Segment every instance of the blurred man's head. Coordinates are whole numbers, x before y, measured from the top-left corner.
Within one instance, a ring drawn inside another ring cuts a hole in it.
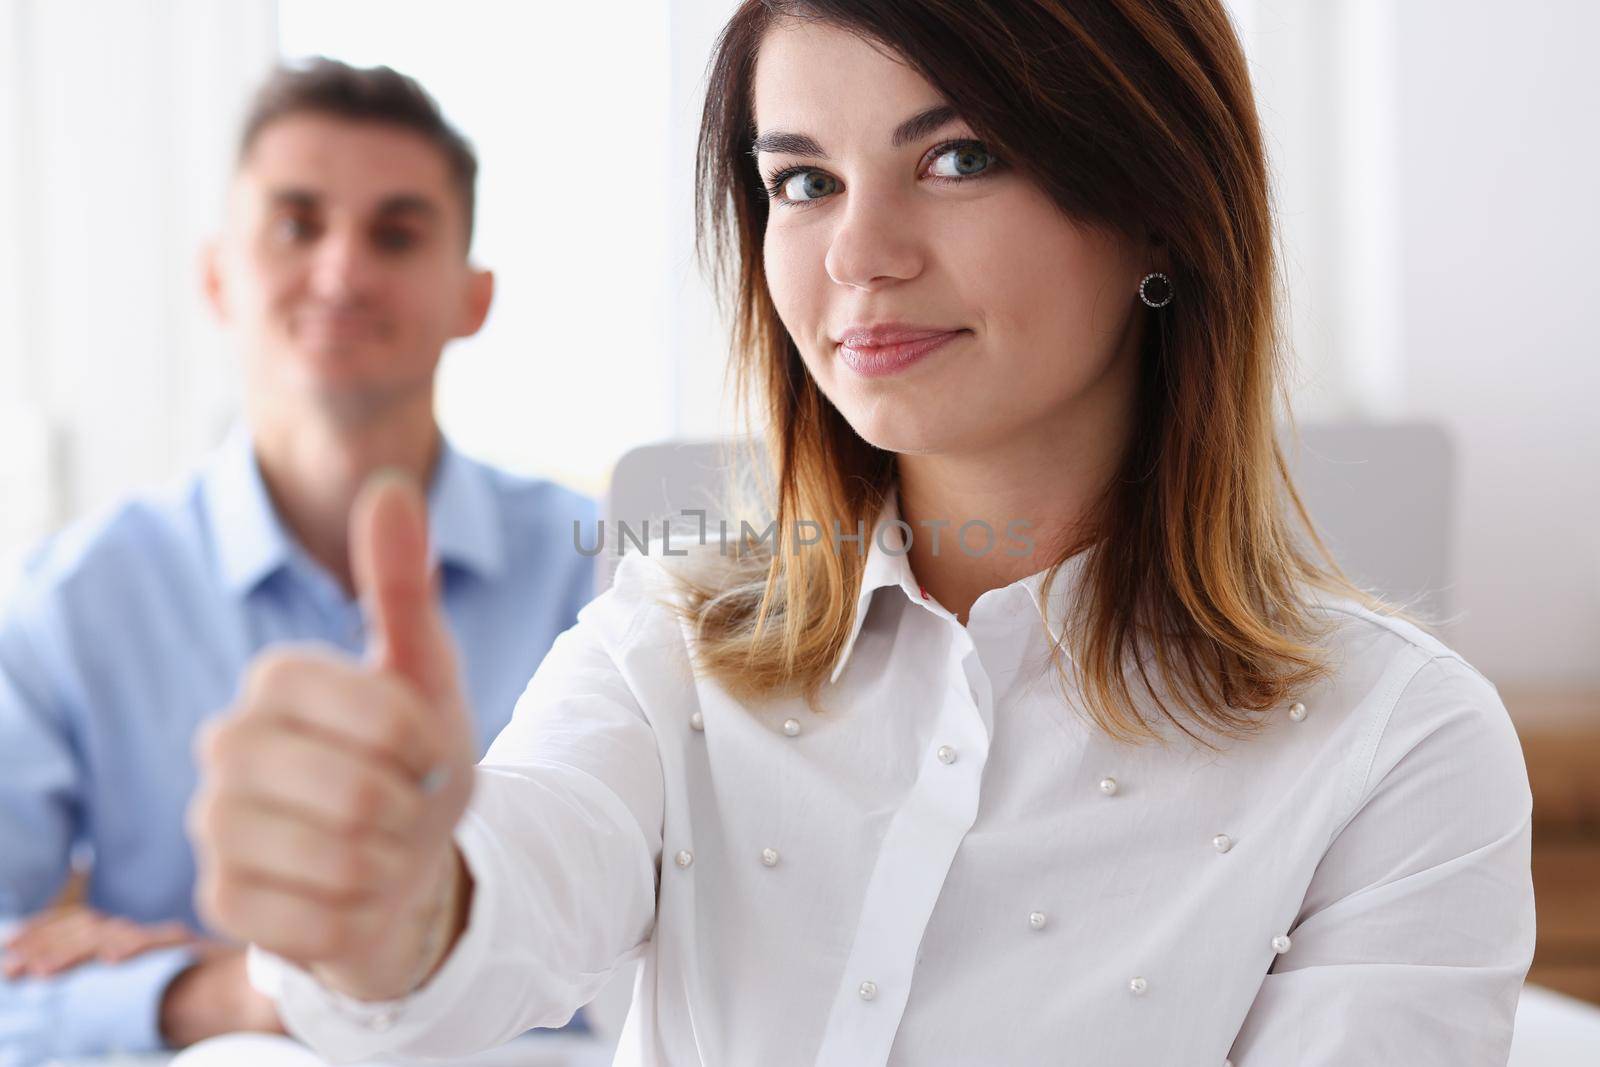
[[[468,262],[474,207],[475,158],[469,143],[444,120],[434,102],[416,82],[385,67],[361,69],[319,58],[307,65],[278,69],[256,95],[242,132],[224,234],[205,254],[206,291],[220,318],[238,333],[245,351],[248,388],[293,404],[296,397],[357,417],[373,416],[400,403],[431,397],[433,376],[444,344],[477,331],[488,311],[494,279]]]

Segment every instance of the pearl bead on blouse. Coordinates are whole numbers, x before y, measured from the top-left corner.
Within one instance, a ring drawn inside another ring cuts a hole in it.
[[[1113,795],[1117,792],[1118,786],[1116,780],[1109,776],[1102,779],[1099,783],[1099,788],[1102,793],[1108,796]]]
[[[1033,911],[1029,917],[1029,924],[1032,929],[1037,931],[1042,929],[1046,926],[1047,919],[1044,913],[1039,911]]]
[[[692,853],[688,850],[680,850],[675,857],[676,864],[681,868],[687,868],[692,863],[693,859]]]
[[[858,991],[862,1000],[869,1001],[875,998],[877,991],[877,987],[875,982],[869,980],[861,982]]]
[[[691,714],[690,722],[691,728],[696,731],[704,731],[703,715],[699,710]]]
[[[936,754],[938,759],[945,764],[952,764],[956,759],[956,750],[947,744],[939,747]]]
[[[1278,935],[1273,938],[1271,943],[1273,948],[1276,953],[1286,953],[1291,947],[1291,941],[1289,937],[1284,935]]]
[[[1130,980],[1129,984],[1129,988],[1132,993],[1136,995],[1143,995],[1147,989],[1147,982],[1145,978],[1137,976]]]
[[[1231,849],[1233,843],[1231,838],[1226,833],[1219,833],[1213,837],[1212,842],[1213,846],[1218,853],[1225,853]]]
[[[779,854],[777,850],[769,847],[762,850],[761,856],[761,860],[764,865],[768,867],[775,867],[779,861]]]
[[[800,732],[801,728],[798,720],[792,718],[785,721],[783,725],[783,730],[786,735],[790,737],[797,736]]]

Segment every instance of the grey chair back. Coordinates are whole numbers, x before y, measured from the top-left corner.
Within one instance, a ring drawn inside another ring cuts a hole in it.
[[[1301,424],[1298,443],[1285,433],[1281,439],[1298,489],[1326,544],[1347,574],[1362,585],[1443,621],[1441,637],[1455,608],[1451,528],[1455,493],[1454,453],[1447,432],[1433,423],[1329,421]],[[698,525],[698,518],[683,516],[683,509],[705,509],[707,525],[714,537],[722,515],[721,488],[729,473],[729,441],[701,439],[663,442],[632,449],[616,463],[602,514],[607,521],[605,545],[597,558],[599,589],[608,586],[618,560],[616,523],[625,523],[634,539],[660,535],[662,521]]]

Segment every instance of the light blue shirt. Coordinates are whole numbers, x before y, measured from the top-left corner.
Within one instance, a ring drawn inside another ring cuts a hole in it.
[[[276,516],[243,427],[238,427],[198,470],[165,490],[134,498],[47,541],[30,557],[16,591],[0,613],[0,924],[45,908],[63,887],[75,844],[93,850],[87,902],[101,911],[148,923],[177,918],[199,929],[193,903],[195,869],[183,817],[197,778],[191,748],[195,727],[230,704],[249,659],[275,641],[317,639],[359,655],[366,641],[360,607],[295,541]],[[478,724],[480,755],[508,720],[518,697],[551,644],[593,594],[593,560],[575,550],[573,522],[593,531],[594,502],[552,482],[519,478],[468,459],[445,443],[428,493],[433,547],[442,568],[442,595]],[[0,980],[0,1067],[48,1058],[161,1048],[158,1010],[165,987],[194,957],[189,949],[151,951],[119,965],[88,964],[51,979]]]

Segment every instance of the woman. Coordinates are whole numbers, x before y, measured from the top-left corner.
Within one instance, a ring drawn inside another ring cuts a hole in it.
[[[660,1064],[1350,1064],[1503,1064],[1533,938],[1528,785],[1515,735],[1493,687],[1451,651],[1306,556],[1289,514],[1306,525],[1272,433],[1279,374],[1266,167],[1241,51],[1216,0],[747,1],[724,31],[712,66],[698,174],[709,250],[734,284],[740,378],[765,401],[778,537],[683,560],[635,554],[543,664],[480,770],[467,767],[455,661],[428,592],[419,498],[392,482],[363,497],[354,534],[381,648],[365,668],[294,651],[257,667],[234,714],[209,737],[195,822],[206,914],[257,946],[254,973],[294,1030],[328,1055],[457,1054],[568,1019],[623,961],[643,960],[618,1062]]]

